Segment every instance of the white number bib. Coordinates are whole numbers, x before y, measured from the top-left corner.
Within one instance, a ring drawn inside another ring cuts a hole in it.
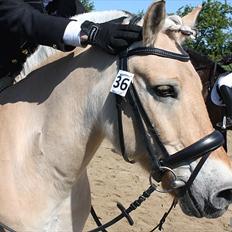
[[[111,92],[117,94],[121,96],[125,97],[125,96],[130,85],[133,80],[134,74],[126,71],[120,70],[119,71],[111,87],[110,93]]]

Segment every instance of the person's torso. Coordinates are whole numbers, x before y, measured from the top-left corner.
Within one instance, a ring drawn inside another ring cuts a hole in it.
[[[21,70],[23,64],[28,56],[34,52],[38,45],[31,41],[25,41],[13,35],[7,30],[1,32],[1,34],[5,36],[1,36],[0,43],[0,77],[6,74],[9,70],[13,72]],[[83,13],[84,9],[81,3],[77,0],[24,0],[24,2],[30,5],[35,9],[36,9],[42,13],[57,16],[66,17],[70,17],[77,14]]]

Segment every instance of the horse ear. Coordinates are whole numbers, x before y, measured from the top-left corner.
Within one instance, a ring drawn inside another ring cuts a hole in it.
[[[191,33],[189,34],[188,30],[189,31],[192,31],[190,30],[194,29],[198,16],[202,8],[202,7],[200,4],[199,6],[195,8],[189,13],[183,17],[182,18],[182,25],[185,27],[187,27],[190,29],[187,29],[182,30],[182,33],[179,33],[175,35],[176,39],[180,45],[181,44],[190,36],[188,35],[191,35],[191,37],[189,38],[194,38],[195,34],[195,32],[193,32],[192,36]],[[185,30],[187,31],[185,32],[183,31]]]
[[[199,14],[202,9],[202,6],[200,5],[194,9],[189,13],[183,17],[182,16],[183,25],[190,26],[188,27],[193,28],[195,26],[197,18]]]
[[[163,0],[158,0],[160,1],[155,1],[149,8],[144,17],[143,32],[143,41],[145,46],[153,46],[156,39],[158,33],[161,29],[164,23],[166,15],[165,5],[165,1]]]

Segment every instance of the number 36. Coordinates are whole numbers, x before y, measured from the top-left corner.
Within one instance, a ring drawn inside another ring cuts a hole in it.
[[[123,91],[126,90],[129,84],[130,80],[129,78],[122,78],[122,77],[120,74],[115,81],[115,84],[112,86],[115,88],[119,88]]]

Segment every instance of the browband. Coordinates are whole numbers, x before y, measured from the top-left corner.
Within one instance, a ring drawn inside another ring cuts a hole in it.
[[[127,50],[121,53],[120,54],[120,58],[128,57],[136,55],[142,56],[145,55],[153,55],[160,56],[160,57],[178,60],[184,62],[188,62],[190,59],[190,57],[186,52],[182,53],[177,53],[161,49],[157,48],[147,47],[139,47],[131,50]]]

